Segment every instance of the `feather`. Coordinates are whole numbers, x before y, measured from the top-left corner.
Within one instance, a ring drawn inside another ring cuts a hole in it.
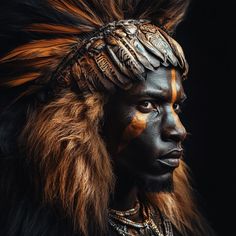
[[[148,41],[145,34],[143,32],[139,31],[137,36],[138,36],[139,41],[143,44],[146,49],[159,58],[163,61],[165,61],[165,59],[161,52]]]
[[[64,60],[67,55],[70,55],[74,45],[80,45],[82,41],[87,39],[107,23],[127,19],[146,19],[171,33],[184,17],[189,1],[189,0],[108,0],[101,1],[94,0],[12,0],[0,2],[0,40],[2,49],[0,57],[0,86],[8,84],[12,86],[22,85],[31,81],[30,78],[37,83],[47,83],[50,79],[50,75],[57,74],[59,80],[68,76],[61,72],[55,73]],[[163,60],[162,64],[166,59],[161,52],[157,50],[155,46],[156,42],[150,38],[151,42],[147,42],[147,35],[143,34],[139,29],[136,40],[132,40],[131,34],[135,28],[133,25],[130,29],[126,28],[116,32],[117,34],[115,38],[116,45],[110,45],[103,49],[105,53],[110,54],[108,60],[114,60],[116,71],[108,70],[104,72],[110,78],[111,74],[116,75],[112,82],[123,87],[129,85],[125,78],[144,80],[146,69],[151,70],[161,65],[159,59]],[[164,36],[177,53],[181,50],[175,42],[170,40]],[[180,56],[178,64],[183,67],[186,63],[184,57]],[[169,54],[168,61],[175,63],[174,56]],[[3,69],[8,67],[10,64],[15,71]],[[20,67],[24,64],[24,70]]]
[[[94,56],[94,59],[97,65],[100,70],[105,76],[105,78],[110,80],[119,87],[124,88],[126,87],[129,82],[128,79],[127,79],[117,71],[112,62],[107,55],[103,52],[100,53]]]
[[[144,56],[149,62],[152,66],[153,67],[156,69],[160,66],[160,60],[159,60],[153,56],[153,55],[148,52],[138,39],[139,38],[135,38],[133,43],[135,48],[136,48],[136,52],[140,55]]]
[[[126,38],[122,38],[121,41],[131,53],[132,53],[133,57],[137,58],[140,63],[146,68],[149,70],[153,71],[154,69],[153,67],[146,57],[142,54],[137,52],[137,50],[135,50],[135,46],[132,40],[128,41],[128,39]]]
[[[82,32],[90,32],[95,29],[89,26],[83,25],[81,25],[76,27],[74,26],[66,26],[62,25],[52,24],[38,23],[40,24],[33,24],[26,28],[27,31],[31,32],[35,32],[51,34],[64,34],[62,35],[69,34],[75,34],[77,35],[81,33]]]
[[[188,73],[188,64],[184,56],[184,52],[183,52],[182,48],[177,41],[170,37],[165,31],[161,30],[159,30],[163,33],[162,34],[168,42],[170,45],[176,56],[177,54],[178,58],[178,63],[181,69],[182,67],[183,71],[183,78],[185,79]]]
[[[24,76],[19,76],[16,78],[11,78],[7,81],[1,83],[2,86],[10,87],[14,87],[27,83],[27,82],[35,80],[39,78],[41,74],[36,72],[32,73],[22,75]]]
[[[135,18],[137,17],[141,19],[148,19],[153,23],[156,25],[160,26],[164,29],[170,33],[173,33],[177,26],[183,19],[190,2],[190,0],[159,0],[161,1],[153,0],[142,0],[138,1],[133,1],[136,3],[133,8],[135,8],[135,13],[134,11]]]
[[[96,15],[95,10],[95,9],[92,10],[89,5],[89,1],[79,0],[81,1],[67,0],[48,0],[49,4],[53,7],[55,8],[59,11],[63,13],[69,14],[74,17],[79,19],[84,20],[85,23],[90,24],[96,27],[103,25],[103,23],[100,18]]]
[[[0,63],[3,63],[11,61],[13,62],[17,60],[24,60],[37,58],[52,57],[56,56],[60,53],[63,57],[64,56],[77,41],[72,39],[67,39],[63,38],[63,39],[40,40],[30,42],[30,43],[20,46],[13,50],[5,56],[4,57],[0,59]]]
[[[112,48],[112,50],[120,62],[121,64],[125,65],[125,66],[129,71],[133,73],[133,75],[141,80],[145,80],[144,79],[142,75],[144,74],[145,70],[142,64],[140,64],[132,54],[126,47],[122,42],[120,39],[114,37],[113,39],[115,43],[115,47],[113,43]]]
[[[113,83],[122,88],[125,88],[129,82],[129,79],[120,73],[117,69],[113,62],[107,54],[106,51],[106,46],[107,46],[104,40],[104,39],[95,38],[91,40],[87,46],[87,52],[96,64],[104,76],[104,78],[106,78],[112,81]]]
[[[79,63],[81,68],[81,71],[85,79],[86,81],[87,79],[87,84],[90,88],[90,90],[95,91],[97,87],[101,87],[101,84],[105,88],[109,90],[114,90],[114,85],[109,79],[105,79],[103,76],[103,75],[97,66],[93,59],[91,59],[88,57],[84,56],[84,57],[80,59]],[[81,78],[77,77],[78,81],[81,80],[79,79]]]
[[[121,62],[120,61],[118,58],[110,45],[107,45],[107,50],[114,64],[117,65],[117,66],[123,74],[129,78],[132,78],[133,75],[131,73],[125,65]]]
[[[1,76],[0,85],[4,86],[8,85],[12,87],[21,85],[28,82],[32,81],[36,81],[39,77],[42,78],[40,83],[49,81],[50,77],[48,77],[58,66],[58,65],[66,54],[69,52],[76,41],[73,38],[69,39],[62,39],[38,40],[20,46],[9,53],[0,59],[0,74]]]
[[[164,38],[159,34],[157,37],[156,34],[147,34],[146,36],[148,40],[149,41],[150,41],[155,48],[161,52],[164,57],[164,62],[170,61],[171,64],[176,67],[178,63],[178,61],[174,54],[173,53],[171,48]]]

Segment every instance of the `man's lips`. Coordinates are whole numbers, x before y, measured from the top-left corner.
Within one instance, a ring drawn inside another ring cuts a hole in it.
[[[175,168],[179,166],[179,161],[183,153],[183,149],[172,149],[172,150],[158,158],[158,159],[155,160],[162,165],[173,168]]]

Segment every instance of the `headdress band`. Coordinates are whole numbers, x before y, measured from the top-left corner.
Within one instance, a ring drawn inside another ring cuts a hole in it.
[[[185,78],[188,68],[181,46],[164,31],[147,20],[125,20],[115,21],[102,27],[95,33],[74,47],[70,53],[65,58],[59,66],[53,76],[53,80],[62,86],[71,84],[71,75],[81,90],[89,89],[91,91],[97,90],[102,87],[108,90],[112,90],[117,86],[123,89],[129,88],[134,81],[145,80],[147,70],[153,71],[162,65],[166,67],[171,66],[178,67],[182,72]]]

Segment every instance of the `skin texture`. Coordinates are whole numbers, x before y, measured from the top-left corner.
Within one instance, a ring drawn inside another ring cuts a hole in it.
[[[112,158],[115,174],[117,178],[114,197],[111,204],[113,208],[123,210],[133,206],[139,192],[148,192],[171,191],[173,174],[174,169],[178,167],[178,162],[182,154],[182,143],[186,136],[186,131],[179,118],[180,106],[186,97],[182,84],[181,75],[173,68],[160,67],[154,72],[148,72],[146,80],[135,84],[131,89],[125,91],[120,89],[109,101],[105,108],[106,114],[106,118],[104,122],[104,134],[109,152]],[[170,166],[160,161],[167,159]]]

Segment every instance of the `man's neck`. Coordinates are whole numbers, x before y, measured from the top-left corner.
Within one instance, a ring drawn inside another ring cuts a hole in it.
[[[134,207],[138,198],[138,191],[135,183],[134,182],[134,178],[130,177],[130,176],[127,172],[122,169],[124,168],[115,168],[114,171],[116,178],[116,180],[114,192],[110,200],[110,208],[121,211],[124,211],[130,209]]]
[[[118,174],[117,179],[114,194],[111,199],[110,204],[110,208],[115,210],[122,211],[126,211],[136,207],[138,196],[138,190],[134,182],[135,181],[130,180],[129,177],[127,179],[127,174],[125,178],[123,174],[121,178]],[[143,220],[143,216],[140,210],[138,210],[138,212],[126,217],[133,221],[138,222],[142,222]]]
[[[111,200],[110,204],[110,208],[121,211],[124,211],[132,208],[135,206],[137,199],[137,188],[134,186],[122,186],[121,183],[116,185],[114,194]]]

